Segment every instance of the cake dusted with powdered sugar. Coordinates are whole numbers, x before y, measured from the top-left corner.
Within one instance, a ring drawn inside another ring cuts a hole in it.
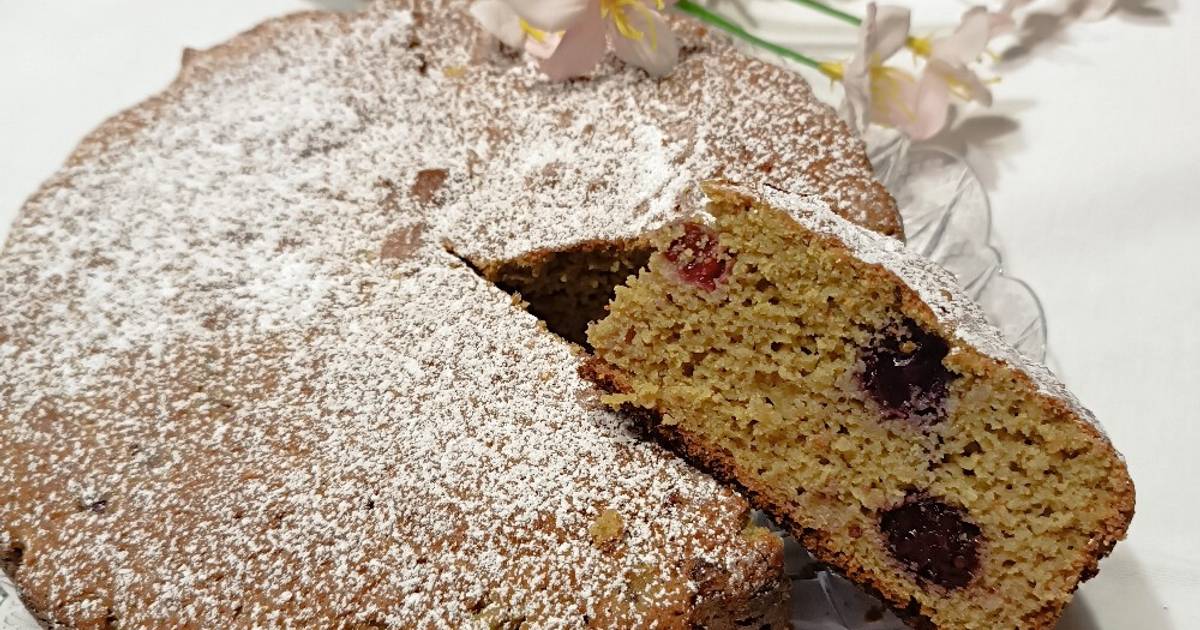
[[[886,234],[900,234],[894,203],[872,177],[861,145],[791,74],[745,58],[711,35],[688,31],[679,68],[663,81],[609,62],[590,80],[553,84],[476,32],[460,5],[379,3],[363,14],[302,14],[267,23],[213,50],[186,53],[180,77],[166,91],[100,126],[25,205],[0,256],[0,553],[29,608],[46,623],[94,627],[195,626],[580,627],[779,626],[786,612],[779,539],[747,523],[747,502],[633,434],[626,421],[598,405],[576,373],[581,356],[489,281],[521,283],[510,261],[536,251],[580,247],[579,264],[636,265],[585,245],[628,237],[676,219],[700,180],[721,175],[821,194],[842,215]]]

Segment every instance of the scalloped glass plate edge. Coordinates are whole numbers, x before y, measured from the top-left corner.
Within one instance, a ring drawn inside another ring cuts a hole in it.
[[[1046,323],[1040,300],[1027,284],[1004,273],[1000,253],[991,243],[991,210],[987,193],[977,175],[961,157],[940,148],[910,144],[905,137],[894,131],[871,127],[866,138],[869,157],[878,177],[896,199],[904,225],[908,247],[935,261],[955,275],[964,291],[982,306],[989,319],[1023,355],[1039,361],[1044,359],[1046,350]]]

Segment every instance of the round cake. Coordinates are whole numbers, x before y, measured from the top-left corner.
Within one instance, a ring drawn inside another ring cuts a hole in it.
[[[577,372],[583,356],[502,290],[522,291],[580,336],[591,316],[561,305],[609,292],[646,254],[609,245],[669,223],[696,205],[696,182],[718,176],[820,195],[840,215],[885,235],[901,235],[894,202],[872,177],[863,147],[795,75],[744,57],[715,36],[689,30],[676,72],[659,81],[610,59],[588,80],[549,84],[515,54],[480,36],[460,3],[379,2],[362,14],[308,13],[269,22],[212,50],[186,53],[180,77],[166,91],[101,125],[23,207],[0,259],[0,557],[32,612],[47,624],[94,627],[188,626],[527,627],[785,627],[787,591],[777,537],[748,523],[747,501],[638,436],[629,421],[604,409]],[[609,270],[577,288],[557,266]]]

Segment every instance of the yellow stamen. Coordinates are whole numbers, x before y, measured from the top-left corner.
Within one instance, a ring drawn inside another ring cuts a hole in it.
[[[653,11],[640,0],[601,0],[601,17],[612,20],[614,26],[619,34],[627,39],[638,41],[643,40],[647,35],[633,26],[630,17],[626,12],[626,8],[631,8],[643,18],[647,26],[651,49],[655,50],[657,46],[657,40],[653,18]],[[665,9],[664,0],[655,0],[655,5],[659,11]]]
[[[953,75],[945,74],[943,76],[952,94],[962,100],[968,102],[973,100],[973,94],[971,89],[968,85]],[[1001,81],[1000,77],[995,77],[981,80],[984,85],[993,85],[997,84]]]
[[[947,81],[951,93],[963,101],[970,101],[972,100],[970,91],[965,84],[953,78],[948,78]]]
[[[916,57],[930,58],[932,54],[932,39],[929,37],[922,37],[910,36],[906,42],[906,46],[911,50]],[[985,49],[984,54],[994,61],[1000,61],[1000,56],[989,49]]]
[[[521,30],[527,34],[531,38],[540,43],[545,43],[545,39],[546,35],[545,31],[536,28],[531,25],[524,19],[519,19],[519,23]]]
[[[910,36],[905,44],[916,56],[928,58],[932,53],[932,40],[928,37],[922,37]]]
[[[915,120],[915,112],[901,96],[904,85],[913,82],[912,76],[902,70],[885,66],[872,66],[869,71],[872,108],[891,106],[901,113],[907,120]],[[871,116],[879,121],[884,118],[880,116]]]
[[[819,70],[833,81],[839,81],[843,80],[845,72],[845,67],[842,62],[832,61],[822,62],[819,65]]]

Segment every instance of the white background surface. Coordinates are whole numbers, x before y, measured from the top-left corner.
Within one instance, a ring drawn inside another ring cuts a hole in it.
[[[1059,19],[1064,7],[1051,0],[1036,4],[1016,49],[1001,66],[996,108],[969,112],[938,142],[966,154],[991,189],[995,238],[1004,253],[1008,274],[1027,280],[1043,301],[1049,324],[1052,364],[1102,421],[1128,460],[1139,494],[1132,531],[1068,610],[1060,630],[1200,629],[1200,243],[1200,7],[1192,0],[1123,0],[1109,20],[1088,24]],[[313,6],[301,0],[207,0],[200,2],[149,0],[0,0],[0,238],[22,202],[66,157],[76,142],[101,120],[161,89],[176,73],[182,48],[211,46],[269,16]],[[788,43],[851,38],[816,17],[771,0],[755,0],[754,15],[778,14],[767,33]],[[965,5],[954,0],[913,0],[918,26],[948,25]]]

